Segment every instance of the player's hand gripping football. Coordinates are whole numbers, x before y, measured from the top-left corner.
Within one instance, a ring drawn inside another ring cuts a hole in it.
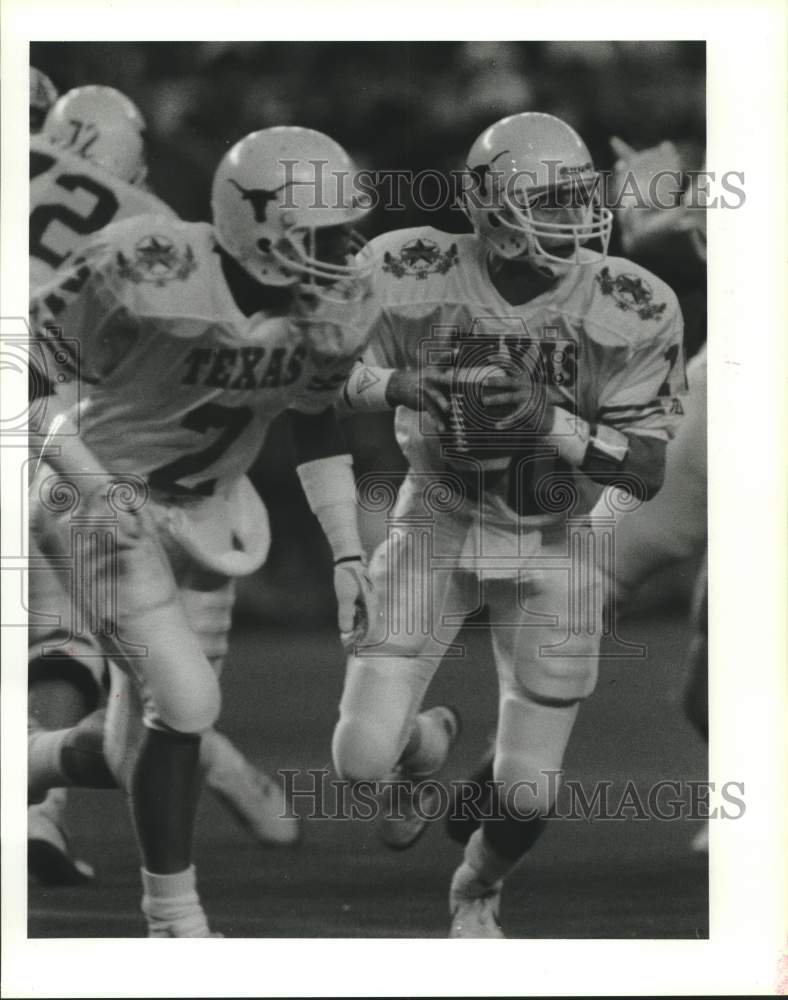
[[[387,402],[393,407],[401,405],[416,411],[426,410],[435,422],[439,430],[445,430],[450,409],[450,397],[452,385],[452,375],[450,369],[440,366],[424,366],[419,371],[399,369],[394,372],[387,387],[386,394]]]
[[[374,589],[368,575],[366,561],[362,556],[337,559],[334,568],[334,584],[338,607],[338,622],[341,642],[346,651],[351,652],[357,644],[363,642],[366,637],[377,610]]]

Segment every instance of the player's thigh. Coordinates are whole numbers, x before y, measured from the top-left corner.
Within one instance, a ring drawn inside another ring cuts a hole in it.
[[[453,513],[431,517],[424,498],[429,486],[414,486],[412,473],[403,486],[393,515],[389,522],[387,536],[373,554],[369,569],[377,600],[377,617],[371,625],[362,653],[441,657],[450,646],[460,626],[456,616],[476,609],[464,605],[469,599],[463,573],[458,567],[469,528],[467,518]]]
[[[401,755],[426,691],[458,629],[467,603],[465,581],[461,573],[452,573],[439,591],[439,600],[434,610],[440,625],[432,624],[421,632],[405,631],[405,636],[394,634],[388,636],[376,646],[367,646],[361,655],[349,657],[333,746],[334,758],[338,771],[346,777],[376,779],[387,777]]]
[[[148,724],[185,732],[200,732],[210,727],[218,715],[220,705],[217,679],[184,612],[174,575],[148,502],[123,504],[125,498],[108,490],[106,483],[88,481],[81,493],[70,480],[41,465],[31,488],[31,523],[37,544],[53,565],[66,564],[71,571],[70,594],[74,615],[90,623],[90,628],[105,655],[122,666],[138,685]]]
[[[95,561],[96,568],[90,588],[86,588],[83,599],[86,606],[104,601],[105,605],[95,609],[101,623],[101,643],[110,658],[121,666],[137,683],[147,725],[189,733],[201,732],[211,727],[219,715],[220,699],[217,678],[202,648],[201,641],[188,619],[168,556],[152,523],[146,520],[139,532],[120,534],[114,551],[101,553]]]
[[[180,596],[186,619],[200,642],[202,650],[216,672],[220,676],[228,649],[236,587],[234,579],[202,569],[198,566],[193,566],[178,580]]]
[[[145,731],[144,719],[145,711],[141,688],[128,673],[115,664],[109,663],[109,688],[104,730],[104,754],[109,768],[121,788],[129,790],[134,766],[141,741]]]
[[[488,598],[494,654],[501,683],[521,690],[536,700],[570,701],[587,697],[596,685],[602,623],[603,589],[601,577],[591,557],[585,554],[568,556],[559,545],[552,550],[555,557],[555,568],[528,573],[518,582],[500,580],[488,587]]]
[[[149,539],[136,554],[124,553],[125,573],[118,595],[117,632],[110,642],[115,651],[115,657],[136,679],[140,686],[147,724],[185,732],[201,732],[211,727],[219,715],[220,699],[217,675],[204,649],[203,638],[194,628],[164,552],[154,539]],[[145,593],[144,580],[155,574],[156,584]]]

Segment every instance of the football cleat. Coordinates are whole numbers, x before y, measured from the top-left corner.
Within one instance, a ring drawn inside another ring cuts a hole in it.
[[[160,921],[147,918],[147,925],[148,929],[147,938],[224,938],[222,933],[210,931],[207,927],[195,927],[190,921]]]
[[[264,771],[248,762],[224,737],[220,737],[223,745],[221,763],[214,763],[205,770],[206,786],[244,828],[261,844],[267,846],[295,846],[301,838],[301,820],[291,813],[282,786]],[[212,739],[220,735],[214,732]],[[231,750],[223,746],[226,742]]]
[[[476,938],[501,939],[505,937],[499,920],[501,889],[501,883],[496,884],[480,895],[469,891],[470,886],[476,881],[470,868],[464,863],[454,874],[449,896],[449,909],[452,921],[449,938]]]
[[[429,783],[426,787],[420,787],[420,783],[438,774],[444,766],[451,750],[460,733],[461,725],[459,714],[452,708],[445,706],[437,706],[421,714],[437,726],[441,737],[428,764],[415,772],[400,765],[395,772],[391,787],[386,789],[383,796],[384,814],[378,828],[379,839],[392,850],[405,850],[413,846],[426,830],[431,818],[435,818],[440,804],[440,791]]]
[[[198,902],[193,902],[175,917],[167,919],[156,916],[152,902],[148,897],[143,897],[142,908],[146,918],[147,928],[147,937],[152,938],[200,938],[223,937],[221,934],[210,930],[204,911]]]
[[[95,871],[91,865],[74,857],[63,824],[63,812],[66,794],[65,789],[52,789],[41,804],[32,805],[28,809],[28,876],[34,882],[43,886],[63,886],[84,884],[95,880]]]

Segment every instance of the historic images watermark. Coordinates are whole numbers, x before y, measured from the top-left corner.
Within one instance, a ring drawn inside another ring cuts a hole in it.
[[[327,161],[318,159],[307,161],[313,170],[305,171],[302,161],[280,160],[286,182],[276,191],[265,193],[279,200],[279,208],[284,211],[302,207],[336,209],[349,206],[397,212],[412,207],[427,213],[467,204],[476,209],[502,211],[511,206],[521,204],[525,191],[540,192],[539,207],[543,209],[584,208],[592,204],[601,204],[610,209],[631,208],[671,209],[680,202],[688,209],[739,209],[746,203],[745,172],[741,171],[655,169],[645,176],[637,170],[591,170],[570,177],[560,160],[541,159],[535,169],[505,172],[490,166],[442,171],[434,169],[415,171],[400,169],[359,170],[355,172],[331,170]]]
[[[310,820],[360,821],[403,820],[411,814],[427,822],[447,818],[460,820],[503,821],[506,817],[529,821],[543,814],[527,806],[528,798],[537,794],[536,781],[520,781],[506,786],[500,781],[477,782],[457,781],[446,783],[433,779],[412,782],[401,779],[351,782],[337,778],[329,769],[283,769],[278,772],[284,784],[287,801],[285,816],[300,815]],[[742,818],[746,811],[744,781],[720,782],[666,778],[647,786],[632,780],[624,781],[600,780],[589,785],[574,779],[561,780],[561,771],[543,771],[539,779],[551,790],[550,798],[556,802],[546,819],[577,821],[634,821],[734,820]]]

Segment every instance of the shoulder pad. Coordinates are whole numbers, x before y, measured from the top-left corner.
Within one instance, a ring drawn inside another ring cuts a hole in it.
[[[678,306],[675,294],[669,286],[658,277],[639,265],[624,258],[610,257],[594,266],[595,298],[601,302],[607,299],[610,305],[619,311],[641,321],[658,320],[664,322],[674,314]]]
[[[396,278],[412,277],[422,280],[433,274],[446,274],[458,261],[458,236],[451,234],[447,234],[430,227],[414,227],[383,234],[371,242],[371,249],[383,272],[387,273]]]
[[[213,248],[211,227],[202,223],[189,223],[163,215],[143,215],[124,220],[106,228],[97,238],[113,252],[115,267],[120,277],[138,285],[149,284],[159,288],[174,282],[185,282],[197,271],[201,261]]]

